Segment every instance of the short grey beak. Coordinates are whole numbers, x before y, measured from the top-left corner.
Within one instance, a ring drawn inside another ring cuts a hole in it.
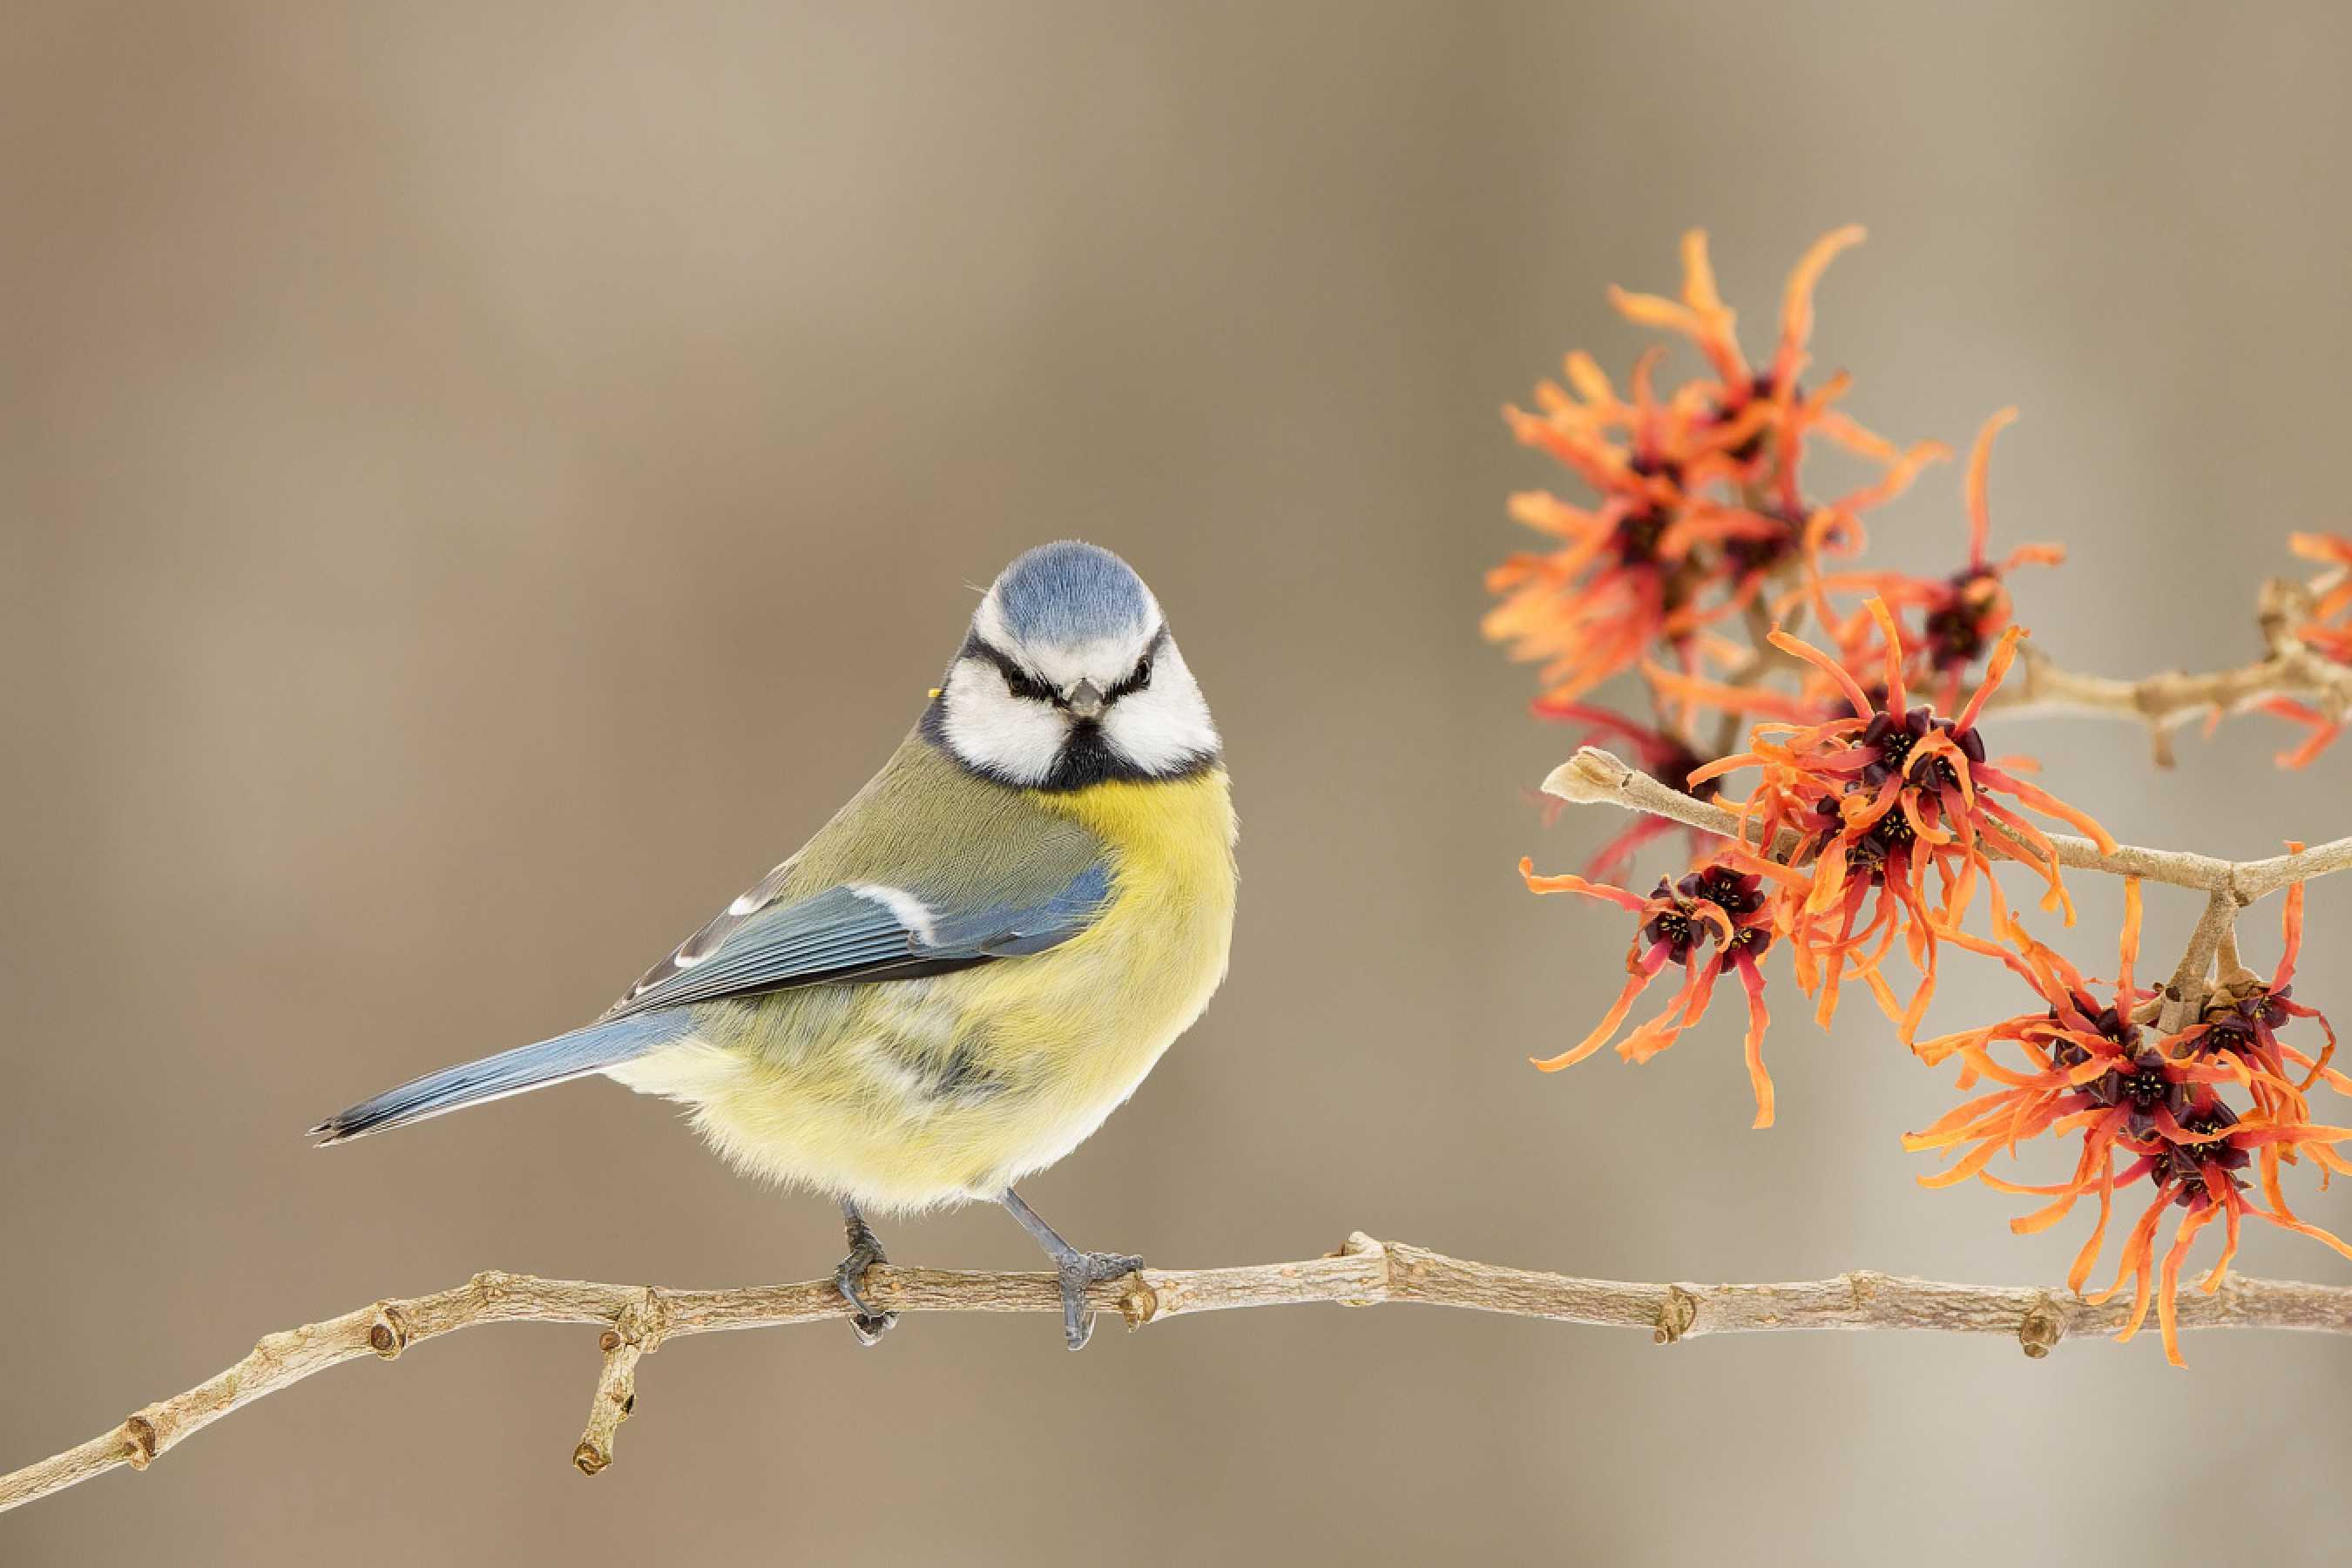
[[[1105,708],[1104,693],[1090,680],[1082,679],[1069,692],[1065,699],[1065,706],[1078,718],[1091,721],[1098,718]]]

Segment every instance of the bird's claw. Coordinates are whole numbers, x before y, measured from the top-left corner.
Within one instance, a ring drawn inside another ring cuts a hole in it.
[[[1144,1259],[1133,1255],[1078,1252],[1057,1264],[1067,1346],[1073,1352],[1083,1349],[1092,1335],[1094,1314],[1087,1308],[1086,1294],[1088,1286],[1141,1271]]]
[[[871,1228],[857,1221],[849,1226],[850,1251],[835,1270],[836,1289],[854,1310],[849,1322],[860,1345],[871,1347],[898,1321],[896,1311],[877,1311],[863,1291],[864,1275],[872,1265],[887,1263],[887,1256]]]

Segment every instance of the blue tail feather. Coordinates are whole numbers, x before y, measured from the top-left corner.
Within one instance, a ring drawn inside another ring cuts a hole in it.
[[[682,1009],[669,1009],[618,1018],[427,1075],[343,1110],[309,1131],[323,1146],[602,1070],[681,1039],[691,1031],[692,1022]]]

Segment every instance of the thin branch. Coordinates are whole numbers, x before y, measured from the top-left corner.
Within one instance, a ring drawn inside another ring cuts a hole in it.
[[[2217,968],[2224,982],[2244,970],[2237,942],[2234,921],[2221,934],[2216,954]]]
[[[2125,845],[2106,853],[2087,838],[2053,834],[2048,836],[2061,865],[2201,890],[2227,892],[2241,907],[2282,888],[2352,867],[2352,836],[2321,844],[2294,854],[2236,862],[2198,854]],[[1543,792],[1575,804],[1608,804],[1656,816],[1730,838],[1740,836],[1740,821],[1733,812],[1677,791],[1605,750],[1588,746],[1580,749],[1543,781]],[[1785,831],[1771,851],[1784,858],[1796,847],[1796,835]]]
[[[2208,978],[2224,940],[2232,941],[2239,906],[2231,889],[2225,887],[2213,889],[2169,984],[2165,989],[2157,1024],[2161,1034],[2168,1036],[2179,1031],[2185,1019],[2200,1016],[2210,989]]]
[[[1201,1311],[1321,1302],[1360,1306],[1408,1301],[1570,1322],[1647,1329],[1659,1344],[1718,1333],[1808,1330],[1910,1330],[2012,1336],[2036,1359],[2070,1335],[2117,1331],[2130,1319],[2127,1300],[2092,1305],[2069,1293],[2036,1288],[1963,1286],[1858,1270],[1826,1280],[1768,1284],[1635,1283],[1575,1278],[1467,1261],[1356,1233],[1338,1254],[1303,1261],[1199,1270],[1148,1269],[1089,1288],[1097,1310],[1119,1313],[1130,1328]],[[246,1405],[344,1362],[372,1355],[392,1361],[420,1342],[492,1322],[604,1323],[603,1356],[588,1426],[572,1458],[589,1476],[611,1464],[616,1428],[635,1410],[638,1363],[669,1338],[839,1319],[849,1312],[831,1279],[721,1290],[683,1290],[484,1272],[460,1287],[417,1298],[387,1300],[328,1321],[265,1337],[242,1362],[189,1391],[145,1407],[103,1436],[0,1479],[0,1511],[31,1501],[123,1465],[141,1470],[192,1433]],[[2182,1328],[2272,1328],[2352,1334],[2352,1288],[2230,1277],[2214,1293],[2187,1289],[2177,1299]],[[1059,1311],[1054,1276],[940,1271],[876,1265],[864,1286],[877,1310]]]
[[[1723,684],[1735,691],[1762,683],[1776,668],[1799,662],[1769,640],[1771,632],[1779,628],[1792,636],[1801,635],[1806,607],[1801,600],[1793,605],[1778,627],[1760,596],[1748,602],[1743,619],[1752,647],[1740,666],[1725,678]],[[1736,708],[1727,710],[1720,719],[1711,755],[1726,755],[1736,750],[1739,735],[1748,720]]]
[[[2011,680],[1988,703],[2011,717],[2063,713],[2086,713],[2129,719],[2147,726],[2158,766],[2173,765],[2171,731],[2200,716],[2219,717],[2242,711],[2270,697],[2313,699],[2332,720],[2352,715],[2352,668],[2311,651],[2294,637],[2293,626],[2310,616],[2315,585],[2278,578],[2263,585],[2257,616],[2269,653],[2266,658],[2232,669],[2196,674],[2166,672],[2127,680],[2068,671],[2029,646]]]

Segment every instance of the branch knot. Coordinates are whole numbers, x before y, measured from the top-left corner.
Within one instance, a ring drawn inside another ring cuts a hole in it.
[[[657,1287],[646,1287],[643,1300],[624,1306],[615,1317],[614,1330],[607,1333],[603,1348],[608,1352],[625,1343],[648,1353],[657,1349],[669,1330],[671,1312],[668,1296]]]
[[[134,1471],[143,1471],[161,1452],[162,1445],[157,1426],[144,1413],[131,1415],[121,1424],[127,1449],[124,1458]]]
[[[1678,1342],[1695,1325],[1700,1303],[1699,1298],[1679,1285],[1670,1285],[1658,1311],[1654,1335],[1654,1343],[1671,1344]]]
[[[1375,1286],[1375,1293],[1368,1296],[1343,1298],[1339,1304],[1349,1307],[1370,1307],[1391,1300],[1396,1285],[1394,1253],[1386,1243],[1361,1231],[1351,1233],[1339,1250],[1326,1256],[1337,1258],[1368,1258],[1377,1259],[1380,1268],[1380,1278]]]
[[[2066,1333],[2066,1315],[2063,1308],[2046,1293],[2041,1293],[2026,1311],[2019,1324],[2018,1336],[2024,1354],[2031,1359],[2045,1359]]]
[[[1140,1328],[1151,1321],[1159,1308],[1159,1296],[1141,1269],[1138,1269],[1127,1277],[1133,1281],[1132,1287],[1122,1293],[1117,1305],[1126,1324],[1130,1331]]]
[[[410,1330],[398,1307],[390,1301],[380,1301],[375,1304],[368,1335],[369,1348],[379,1358],[388,1361],[396,1360],[410,1342]]]

